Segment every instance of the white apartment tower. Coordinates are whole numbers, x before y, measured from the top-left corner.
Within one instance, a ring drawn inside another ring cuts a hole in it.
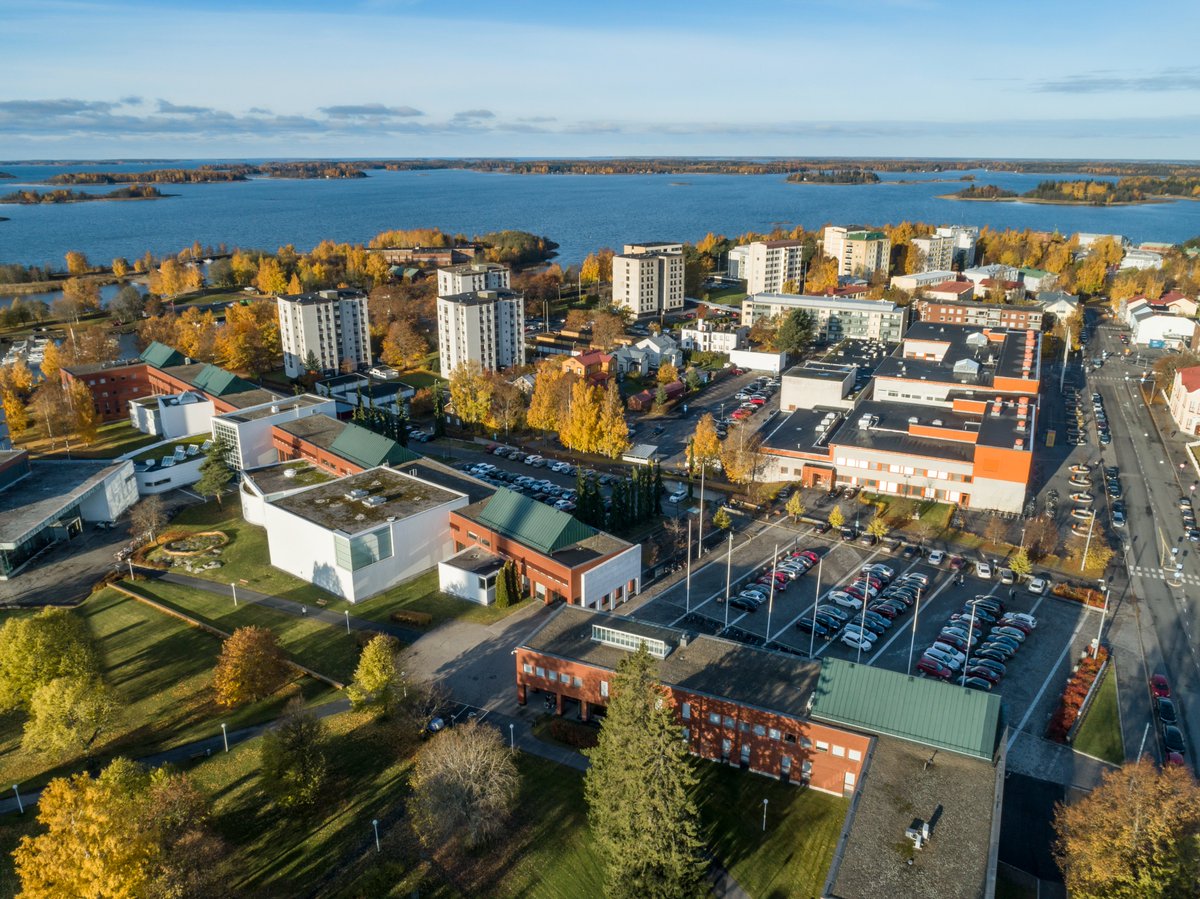
[[[497,263],[472,262],[439,269],[437,273],[437,295],[446,297],[487,290],[510,290],[510,271],[507,266]]]
[[[613,305],[629,309],[636,317],[648,316],[682,309],[684,305],[684,260],[682,243],[647,242],[625,245],[623,253],[613,257]]]
[[[447,377],[457,368],[469,362],[477,362],[485,370],[497,370],[525,363],[524,294],[505,289],[485,289],[437,297],[440,368],[442,376]]]
[[[919,271],[924,272],[952,270],[954,261],[955,240],[952,235],[936,233],[930,236],[913,238],[911,242],[923,255],[923,261]]]
[[[784,293],[784,284],[794,281],[802,291],[803,270],[803,242],[798,240],[777,240],[773,241],[757,241],[749,244],[749,253],[744,266],[745,277],[747,281],[747,294],[767,293]]]
[[[359,290],[335,289],[292,295],[279,296],[277,300],[285,373],[290,378],[299,377],[307,371],[306,362],[310,353],[316,358],[321,371],[337,371],[345,361],[357,368],[371,363],[367,295]]]

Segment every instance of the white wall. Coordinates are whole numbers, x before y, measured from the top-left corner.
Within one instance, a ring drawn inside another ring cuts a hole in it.
[[[160,402],[161,436],[172,439],[200,433],[211,432],[211,419],[215,412],[213,401],[207,400],[202,402],[183,403],[175,405]]]
[[[466,571],[451,564],[440,561],[438,565],[439,579],[439,587],[441,591],[468,601],[474,602],[482,605],[491,605],[495,598],[495,586],[484,590],[479,585],[480,576],[474,572]]]
[[[279,413],[266,415],[247,421],[237,421],[238,412],[217,416],[212,420],[222,422],[236,430],[242,471],[277,463],[280,459],[272,441],[272,428],[276,424],[318,414],[325,414],[336,418],[337,402],[331,398],[323,398],[322,402],[299,406],[289,406],[289,399],[280,399],[276,404],[280,409]],[[215,440],[216,432],[214,428],[213,435]]]
[[[734,350],[729,353],[730,361],[735,366],[760,371],[764,371],[778,375],[786,365],[786,354],[761,352],[746,350]]]
[[[631,581],[635,582],[634,593],[625,592],[621,601],[626,601],[640,589],[641,565],[641,544],[635,544],[619,554],[584,572],[581,577],[581,604],[585,606],[594,606],[604,596],[613,592],[617,587],[624,587]]]
[[[785,412],[797,409],[811,409],[817,406],[832,406],[838,408],[849,408],[852,404],[845,398],[853,388],[856,377],[856,369],[850,369],[841,381],[830,379],[820,379],[784,376],[781,380],[780,401],[780,409]]]
[[[159,494],[196,483],[200,478],[200,468],[206,457],[199,455],[166,468],[159,466],[149,470],[136,470],[137,491],[140,495]]]
[[[107,521],[114,520],[137,501],[138,495],[133,463],[126,460],[111,474],[104,480],[102,488],[96,490],[80,502],[80,516],[86,521]]]

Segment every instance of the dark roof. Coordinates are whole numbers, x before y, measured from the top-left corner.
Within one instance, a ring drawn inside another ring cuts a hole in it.
[[[933,459],[944,459],[959,462],[971,462],[974,458],[974,443],[908,434],[909,418],[919,418],[918,424],[931,425],[934,420],[942,421],[948,429],[975,430],[982,416],[956,413],[944,407],[910,403],[865,400],[858,403],[828,440],[829,445],[841,445]],[[860,428],[857,423],[865,414],[877,419],[870,428]]]
[[[310,292],[290,295],[282,295],[277,298],[282,301],[302,305],[316,305],[339,300],[360,299],[365,299],[368,295],[359,290],[343,288]]]
[[[643,622],[629,617],[572,606],[562,606],[523,642],[522,647],[614,671],[629,651],[592,640],[593,623],[664,642],[672,649],[659,664],[659,677],[662,683],[709,696],[730,699],[741,704],[800,718],[806,717],[806,706],[817,681],[819,667],[815,662],[792,655],[766,650],[738,642]]]
[[[504,559],[477,546],[469,546],[443,560],[441,564],[445,564],[461,570],[485,576],[499,570],[504,564]]]
[[[274,425],[279,429],[323,449],[329,449],[335,439],[345,427],[347,423],[325,414],[317,414],[302,418],[284,421]]]
[[[331,531],[353,534],[378,526],[393,518],[404,518],[452,502],[460,495],[382,467],[367,470],[278,498],[272,504]],[[353,500],[347,495],[354,490],[364,490],[367,496]],[[382,497],[383,501],[371,506],[362,500]]]
[[[1040,377],[1040,333],[1035,329],[1008,328],[979,325],[916,321],[911,324],[898,351],[881,362],[876,372],[876,377],[895,377],[916,380],[923,378],[944,383],[956,382],[990,388],[994,376],[1021,379],[1025,347],[1032,339],[1033,355],[1030,379]],[[946,344],[946,349],[941,359],[920,359],[904,356],[906,345],[915,340]],[[977,378],[968,379],[954,373],[955,362],[969,359],[981,364]],[[993,340],[987,335],[1000,336],[1000,340]]]
[[[1001,769],[989,762],[938,751],[884,736],[875,739],[851,814],[850,828],[843,852],[836,857],[831,872],[832,886],[826,894],[831,899],[877,899],[881,897],[912,899],[982,899],[986,894],[993,828],[998,825],[997,782]],[[917,819],[931,824],[930,842],[910,856],[911,845],[904,833]]]
[[[394,469],[453,491],[465,493],[471,503],[476,503],[493,495],[495,488],[467,474],[427,457],[417,457],[410,461],[393,464]]]
[[[62,366],[62,370],[77,377],[104,372],[113,372],[124,369],[145,366],[144,360],[138,359],[125,359],[111,362],[76,364]]]
[[[811,715],[814,719],[840,724],[877,734],[887,734],[910,742],[991,761],[997,751],[1002,725],[1001,696],[871,666],[826,657],[822,662],[819,682],[814,696]]]
[[[445,301],[463,305],[482,305],[496,302],[500,300],[519,299],[524,295],[520,292],[502,288],[467,292],[453,295],[439,296],[439,301]]]

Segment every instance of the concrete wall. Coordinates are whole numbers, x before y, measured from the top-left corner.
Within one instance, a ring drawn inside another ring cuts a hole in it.
[[[132,462],[126,461],[121,463],[117,469],[104,480],[102,488],[94,491],[80,502],[80,517],[87,521],[113,521],[138,500],[138,491]]]
[[[786,353],[772,353],[743,350],[734,350],[729,353],[730,361],[734,366],[759,371],[764,371],[774,374],[779,374],[786,365]]]
[[[206,457],[202,454],[168,467],[157,466],[150,470],[140,469],[136,471],[137,490],[140,495],[161,494],[177,488],[188,486],[197,482],[200,478],[200,468]]]
[[[495,586],[485,589],[479,585],[480,577],[477,573],[467,571],[450,564],[439,562],[438,566],[439,578],[439,587],[441,591],[468,601],[484,605],[491,605],[495,599]]]
[[[201,402],[180,403],[176,405],[160,402],[161,436],[172,439],[200,433],[207,433],[211,431],[211,420],[215,412],[213,402],[206,400]]]
[[[785,376],[781,379],[780,408],[784,412],[799,409],[810,409],[820,406],[831,406],[837,408],[850,408],[851,403],[845,399],[853,387],[856,379],[856,369],[851,369],[841,381],[830,379]]]
[[[641,559],[641,545],[631,546],[626,550],[585,571],[582,576],[580,604],[594,608],[599,607],[611,607],[612,594],[619,589],[622,593],[622,600],[628,600],[627,587],[630,581],[636,582],[634,596],[639,589],[642,566]]]

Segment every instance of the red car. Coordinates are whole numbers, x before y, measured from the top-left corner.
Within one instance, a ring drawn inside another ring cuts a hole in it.
[[[954,673],[948,668],[942,665],[935,660],[926,657],[922,657],[917,664],[918,671],[926,675],[947,681]]]
[[[1171,691],[1169,683],[1165,676],[1157,674],[1151,678],[1150,685],[1152,693],[1155,697],[1169,698],[1171,695]]]
[[[1186,764],[1184,757],[1179,752],[1169,752],[1166,757],[1166,763],[1170,765],[1183,766]]]

